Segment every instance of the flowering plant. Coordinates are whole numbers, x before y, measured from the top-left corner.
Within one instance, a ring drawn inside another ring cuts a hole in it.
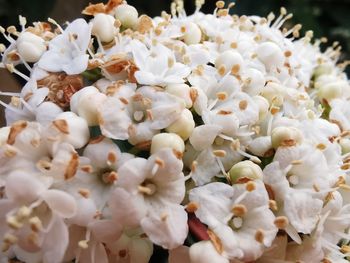
[[[52,19],[27,26],[25,17],[20,17],[21,31],[12,26],[0,31],[11,44],[7,47],[1,44],[2,66],[27,81],[20,93],[0,92],[1,96],[12,96],[9,104],[0,101],[5,108],[7,126],[0,129],[0,240],[2,244],[1,261],[15,259],[25,262],[149,262],[155,246],[168,250],[169,262],[199,263],[212,262],[346,262],[349,255],[350,191],[350,87],[344,71],[348,62],[338,63],[340,49],[336,43],[322,52],[320,46],[326,39],[313,40],[311,31],[300,37],[300,24],[286,30],[282,25],[293,16],[282,7],[278,18],[272,13],[266,17],[229,15],[232,6],[218,0],[213,15],[200,12],[204,0],[196,0],[196,12],[187,16],[181,0],[175,0],[171,6],[171,15],[164,12],[158,17],[139,16],[137,10],[122,0],[111,0],[106,4],[91,4],[83,10],[89,21],[79,18],[62,27]]]

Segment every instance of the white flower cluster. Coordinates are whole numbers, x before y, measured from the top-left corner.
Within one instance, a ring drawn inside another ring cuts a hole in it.
[[[196,12],[186,16],[182,0],[175,0],[171,6],[171,15],[165,12],[159,17],[140,16],[135,8],[120,0],[111,0],[106,4],[90,4],[82,13],[92,17],[88,22],[80,18],[63,28],[52,19],[27,26],[25,17],[20,17],[21,31],[12,26],[0,31],[11,44],[7,47],[1,44],[2,66],[26,80],[26,84],[20,93],[0,92],[1,96],[11,96],[11,103],[0,102],[6,109],[7,127],[0,128],[0,223],[1,263],[11,258],[30,263],[95,262],[143,263],[150,261],[154,244],[168,250],[170,263],[287,262],[345,262],[350,253],[350,85],[343,71],[347,63],[338,63],[340,49],[336,43],[321,53],[320,46],[324,39],[312,41],[312,31],[300,36],[300,24],[286,30],[282,25],[293,16],[282,7],[278,17],[271,13],[266,17],[229,15],[232,6],[218,0],[214,14],[203,14],[200,10],[204,0],[196,0]]]

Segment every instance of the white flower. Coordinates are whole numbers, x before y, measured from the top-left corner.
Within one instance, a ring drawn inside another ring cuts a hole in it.
[[[262,181],[255,181],[247,184],[238,184],[231,186],[221,183],[212,183],[199,187],[195,188],[190,191],[190,201],[198,203],[198,208],[195,212],[196,216],[204,223],[208,225],[209,229],[215,234],[220,241],[222,248],[221,254],[230,259],[238,259],[246,261],[256,260],[263,252],[265,248],[270,246],[276,235],[277,229],[274,223],[275,218],[268,206],[268,196]]]
[[[144,44],[139,41],[135,40],[130,43],[133,56],[136,66],[140,69],[135,74],[136,79],[139,84],[150,85],[157,85],[164,86],[170,84],[175,84],[184,83],[184,78],[190,74],[190,69],[186,66],[176,61],[176,59],[172,51],[161,44],[158,44],[149,48]]]
[[[114,219],[126,226],[141,226],[143,230],[153,242],[166,248],[174,248],[182,244],[187,235],[187,215],[183,207],[179,205],[184,197],[185,192],[184,177],[182,173],[182,163],[171,149],[165,149],[154,154],[147,160],[140,158],[135,158],[128,161],[118,169],[118,176],[117,187],[112,193],[109,201],[109,205]]]
[[[181,113],[184,108],[184,103],[176,97],[162,90],[159,90],[154,87],[144,86],[134,91],[134,87],[128,86],[122,86],[119,90],[113,97],[109,97],[104,103],[99,106],[99,114],[100,126],[103,134],[109,138],[123,140],[128,139],[131,144],[135,145],[139,143],[144,143],[151,140],[154,135],[158,133],[160,129],[166,128],[179,118]]]
[[[38,62],[38,66],[41,68],[51,72],[58,72],[63,71],[70,75],[82,73],[87,68],[89,56],[86,53],[91,37],[91,25],[89,26],[84,19],[77,19],[70,23],[64,32],[50,41],[48,50],[42,56]]]

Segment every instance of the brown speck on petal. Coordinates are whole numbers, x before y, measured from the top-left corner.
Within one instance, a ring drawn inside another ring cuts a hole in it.
[[[193,104],[196,100],[198,96],[198,91],[196,89],[192,88],[190,90],[190,97]]]
[[[284,216],[278,216],[280,217],[276,217],[276,219],[274,221],[275,226],[279,229],[284,229],[288,226],[289,222],[288,218]]]
[[[103,67],[108,73],[113,74],[117,74],[124,71],[128,74],[128,78],[131,83],[136,83],[136,79],[134,75],[137,70],[138,72],[138,68],[132,60],[128,59],[126,55],[120,55],[118,56],[114,56],[107,62],[103,65]]]
[[[260,243],[263,243],[264,238],[264,234],[263,230],[259,229],[258,229],[255,234],[255,240]]]
[[[277,202],[274,200],[269,200],[269,208],[274,211],[277,211],[278,209]]]
[[[182,160],[183,154],[183,153],[174,149],[173,148],[173,152],[176,158],[180,160]]]
[[[116,163],[117,159],[117,155],[114,151],[110,151],[108,154],[107,159],[109,164],[113,164]]]
[[[165,162],[161,159],[157,157],[155,160],[155,162],[159,167],[163,168],[165,166]]]
[[[63,119],[61,119],[53,121],[53,123],[54,127],[58,129],[61,132],[65,134],[69,134],[69,127],[67,121]]]
[[[79,155],[77,153],[73,153],[70,161],[66,169],[64,176],[65,180],[69,180],[70,178],[74,177],[77,171],[79,164]]]
[[[88,198],[89,198],[91,193],[90,193],[89,189],[83,188],[81,189],[79,189],[78,192],[81,196],[87,199]]]
[[[118,257],[125,258],[127,254],[127,250],[125,249],[121,250],[120,250],[118,254],[120,256]]]
[[[209,238],[213,244],[218,253],[221,254],[223,253],[223,247],[222,243],[220,239],[214,232],[209,229],[207,231]]]
[[[247,212],[247,207],[242,204],[237,204],[233,206],[231,210],[235,217],[236,216],[241,217],[245,215]]]
[[[8,136],[7,143],[7,144],[12,145],[15,143],[16,138],[18,134],[24,130],[27,126],[28,125],[26,121],[18,121],[14,123],[13,123],[10,129],[10,132]]]
[[[198,210],[199,206],[200,205],[196,202],[189,202],[186,207],[186,211],[190,213],[193,213]]]

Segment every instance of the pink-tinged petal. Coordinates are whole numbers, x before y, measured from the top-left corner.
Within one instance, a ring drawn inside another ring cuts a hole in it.
[[[153,243],[147,239],[143,238],[132,238],[130,244],[129,242],[129,247],[130,263],[148,263],[153,253]]]
[[[43,193],[46,189],[45,185],[40,182],[34,175],[24,171],[17,170],[11,173],[8,177],[6,181],[5,191],[6,195],[9,199],[13,200],[18,203],[23,204],[28,204],[38,199],[41,193]]]
[[[99,117],[99,121],[102,134],[109,138],[114,139],[125,140],[129,138],[129,133],[128,131],[129,127],[132,123],[130,116],[125,107],[121,103],[119,99],[114,97],[109,97],[104,103],[100,105],[98,109]]]
[[[41,251],[34,253],[28,252],[17,245],[13,246],[13,253],[16,258],[22,262],[31,263],[37,263],[42,261],[42,258],[43,256]],[[9,262],[7,258],[6,257],[6,261],[3,262]],[[2,255],[0,255],[0,259],[2,259]]]
[[[206,149],[212,145],[215,139],[220,133],[222,129],[220,126],[216,125],[202,125],[197,127],[193,130],[192,134],[189,139],[194,148],[198,151],[201,151]]]
[[[117,222],[110,220],[105,219],[101,220],[98,220],[89,224],[89,228],[92,232],[95,238],[98,242],[109,243],[113,242],[119,239],[122,234],[123,230],[123,226],[121,225]]]
[[[91,253],[92,263],[109,263],[108,258],[106,250],[103,244],[101,243],[97,243],[92,249]]]
[[[85,227],[91,222],[95,220],[95,217],[98,210],[96,206],[95,201],[91,198],[85,198],[81,197],[77,199],[77,211],[75,215],[68,220],[70,223]]]
[[[124,226],[136,227],[139,226],[140,221],[146,214],[146,207],[144,203],[143,196],[141,195],[133,195],[128,192],[122,188],[116,188],[110,195],[109,203],[109,207],[111,211],[112,218],[118,223]]]
[[[47,204],[51,210],[60,216],[64,218],[68,218],[72,217],[76,214],[77,210],[77,204],[75,199],[70,195],[62,191],[52,189],[44,192],[41,196],[42,198]]]
[[[66,225],[63,220],[57,216],[55,216],[54,222],[48,233],[45,235],[45,239],[43,243],[42,249],[43,253],[43,261],[53,263],[61,263],[65,254],[69,241],[69,236],[68,229]]]
[[[180,247],[170,250],[169,251],[169,255],[168,262],[171,263],[180,263],[178,262],[185,263],[191,263],[189,252],[189,247],[185,246],[178,246]]]
[[[141,220],[141,226],[151,241],[156,244],[161,246],[166,249],[172,249],[182,245],[186,238],[188,233],[187,214],[182,206],[178,205],[171,204],[167,204],[166,208],[153,211],[150,212],[149,215]]]

